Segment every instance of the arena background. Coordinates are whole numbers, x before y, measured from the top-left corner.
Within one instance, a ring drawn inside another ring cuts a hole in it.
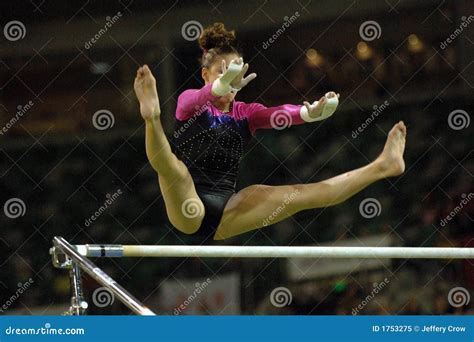
[[[137,67],[147,62],[157,79],[164,125],[171,136],[177,97],[183,90],[201,85],[197,31],[217,20],[236,30],[244,57],[259,77],[239,94],[240,99],[272,105],[317,99],[329,89],[341,93],[341,104],[336,114],[325,122],[258,132],[241,165],[238,188],[257,183],[270,184],[306,183],[321,180],[367,163],[379,154],[390,126],[403,119],[408,127],[405,174],[399,178],[381,181],[338,207],[305,211],[288,220],[224,243],[228,244],[283,245],[473,246],[473,126],[470,121],[474,108],[474,3],[466,0],[453,1],[345,1],[143,1],[9,1],[0,3],[2,31],[0,51],[0,248],[0,314],[60,314],[70,303],[67,273],[52,267],[48,252],[53,236],[60,235],[75,243],[192,244],[194,239],[176,232],[167,220],[157,181],[144,153],[144,127],[133,91],[133,81]],[[238,259],[227,260],[175,259],[144,259],[96,260],[100,266],[159,314],[473,314],[469,300],[474,284],[474,265],[471,261],[419,260],[369,261]],[[129,314],[128,310],[87,276],[84,283],[91,314]]]

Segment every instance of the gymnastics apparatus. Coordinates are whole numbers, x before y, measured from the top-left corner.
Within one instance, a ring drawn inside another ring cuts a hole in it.
[[[197,246],[175,245],[86,245],[72,245],[62,237],[54,237],[51,252],[54,267],[69,270],[71,289],[71,305],[66,315],[85,315],[88,305],[84,298],[82,291],[81,274],[83,270],[100,284],[108,289],[125,305],[138,315],[156,315],[148,308],[92,262],[88,257],[109,257],[113,258],[132,257],[192,257],[215,258],[334,258],[385,259],[389,258],[404,259],[474,259],[474,248],[402,247],[373,247],[291,246]]]

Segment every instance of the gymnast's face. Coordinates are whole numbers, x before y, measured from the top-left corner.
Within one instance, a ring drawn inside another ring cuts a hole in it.
[[[209,67],[202,67],[202,76],[204,80],[206,85],[214,82],[219,76],[222,72],[222,60],[225,60],[228,67],[232,60],[240,57],[239,55],[232,53],[230,54],[220,55],[216,57],[214,63]],[[225,104],[229,103],[233,101],[235,97],[235,93],[230,93],[220,98],[217,102],[221,104]]]

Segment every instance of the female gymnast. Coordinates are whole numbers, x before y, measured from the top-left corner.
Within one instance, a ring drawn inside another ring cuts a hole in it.
[[[325,119],[334,113],[338,100],[338,95],[331,91],[313,103],[304,102],[304,105],[285,105],[268,108],[258,103],[244,103],[235,100],[235,93],[255,78],[255,74],[244,77],[249,67],[235,47],[235,35],[233,31],[227,31],[222,23],[215,23],[204,30],[199,39],[199,44],[203,51],[201,73],[205,84],[202,88],[186,90],[178,98],[176,114],[176,127],[171,146],[163,130],[160,120],[160,107],[155,78],[146,64],[138,69],[134,84],[135,92],[140,104],[140,112],[146,124],[146,153],[151,165],[158,175],[159,186],[164,199],[168,217],[173,226],[185,234],[193,234],[199,231],[209,239],[222,240],[266,226],[269,216],[273,217],[272,223],[279,222],[303,210],[331,206],[341,203],[371,184],[384,178],[397,176],[404,172],[405,166],[403,157],[405,146],[406,128],[403,122],[396,123],[389,133],[382,153],[372,162],[360,168],[317,183],[274,186],[262,185],[253,185],[236,192],[235,186],[239,164],[245,145],[258,129],[273,128],[275,114],[289,116],[292,124],[302,124]],[[279,207],[284,209],[275,217],[274,212]],[[288,194],[297,194],[289,201]]]

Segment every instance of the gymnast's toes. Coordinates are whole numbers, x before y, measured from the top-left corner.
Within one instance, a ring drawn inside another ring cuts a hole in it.
[[[401,121],[394,126],[389,133],[387,139],[384,149],[379,159],[381,163],[382,169],[387,177],[397,176],[403,173],[405,169],[405,162],[403,157],[405,148],[406,136],[406,125]]]

